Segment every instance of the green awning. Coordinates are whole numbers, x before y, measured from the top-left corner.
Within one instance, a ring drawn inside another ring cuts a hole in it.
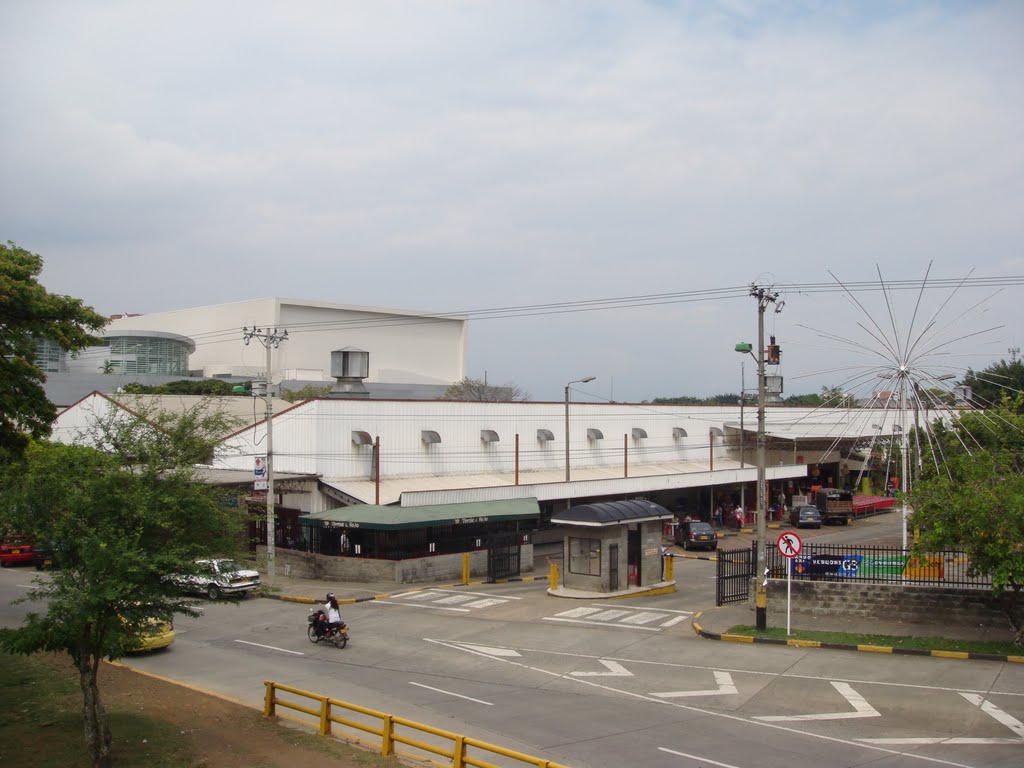
[[[458,525],[538,519],[540,514],[539,505],[535,498],[410,507],[367,505],[346,506],[300,516],[300,520],[308,523],[319,522],[329,527],[341,527],[355,529],[386,530],[412,529],[443,525]]]

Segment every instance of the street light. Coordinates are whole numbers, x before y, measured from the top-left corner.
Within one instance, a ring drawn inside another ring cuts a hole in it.
[[[568,382],[565,387],[565,480],[568,484],[570,480],[570,443],[569,418],[570,386],[574,383],[586,383],[595,380],[596,376],[586,376],[586,377]]]

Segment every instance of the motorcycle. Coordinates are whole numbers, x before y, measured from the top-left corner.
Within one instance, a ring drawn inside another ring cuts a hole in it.
[[[346,647],[348,640],[348,626],[344,623],[337,627],[328,627],[325,611],[321,609],[311,609],[308,618],[308,627],[307,634],[310,641],[315,644],[322,642],[330,643],[341,649]]]

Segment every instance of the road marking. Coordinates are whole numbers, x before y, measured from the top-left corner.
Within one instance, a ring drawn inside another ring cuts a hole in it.
[[[416,686],[436,692],[455,697],[471,701],[477,703],[489,706],[493,706],[493,703],[466,696],[426,685],[410,681],[410,685]]]
[[[573,671],[568,674],[578,677],[587,677],[610,676],[619,677],[634,676],[627,669],[617,662],[600,659],[597,661],[606,667],[609,671],[599,672],[601,671]]]
[[[659,751],[687,758],[698,762],[703,765],[712,765],[721,768],[739,768],[737,766],[712,760],[708,758],[691,754],[685,753],[662,747],[658,747]]]
[[[1007,713],[1001,710],[989,701],[980,696],[975,694],[961,693],[960,695],[970,702],[978,706],[987,714],[1008,728],[1024,741],[1024,723],[1023,723]]]
[[[656,620],[664,618],[663,615],[651,612],[640,612],[623,618],[621,623],[632,624],[646,624]]]
[[[390,605],[439,610],[444,611],[469,613],[471,609],[465,608],[450,607],[427,604],[403,602],[393,602],[386,600],[376,600],[372,602],[377,605]]]
[[[521,657],[521,654],[515,650],[507,648],[492,647],[469,644],[462,644],[462,647],[475,651],[493,656],[502,657]]]
[[[664,705],[721,719],[749,725],[755,725],[805,738],[873,750],[888,755],[958,768],[972,768],[972,766],[940,758],[887,748],[882,745],[867,744],[860,741],[806,731],[786,726],[756,721],[742,716],[662,699],[617,688],[590,680],[568,677],[562,674],[508,659],[499,659],[477,650],[461,642],[424,638],[425,642],[436,644],[455,650],[486,656],[522,669],[615,693],[625,697]],[[556,655],[585,656],[581,654],[576,654],[528,649],[521,649],[525,652],[550,653]]]
[[[689,616],[679,616],[672,619],[660,625],[663,628],[667,628],[692,618],[692,614]]]
[[[649,695],[662,699],[716,695],[728,695],[737,694],[738,691],[729,672],[714,672],[716,682],[719,687],[714,689],[691,691],[653,692]]]
[[[465,594],[474,595],[482,597],[495,597],[495,593],[483,593],[464,590],[455,590],[434,589],[426,591],[431,592],[457,594]],[[524,598],[502,593],[500,596],[503,599],[509,599],[511,600]]]
[[[612,622],[604,622],[581,620],[571,619],[556,617],[544,617],[543,620],[548,621],[586,625],[598,626],[606,628],[615,628],[630,629],[656,632],[660,631],[661,628],[619,624]]]
[[[305,655],[304,653],[262,644],[236,639],[234,642],[262,648],[300,656]]]
[[[852,719],[882,716],[865,699],[846,683],[831,681],[832,686],[854,707],[855,712],[840,712],[787,716],[755,716],[755,719],[767,722],[787,722],[821,720],[831,720]]]

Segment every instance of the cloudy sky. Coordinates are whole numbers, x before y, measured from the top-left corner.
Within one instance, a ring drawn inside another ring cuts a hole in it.
[[[912,338],[936,318],[927,341],[956,366],[982,368],[1023,343],[1024,251],[1024,4],[1017,2],[645,2],[621,0],[350,2],[0,0],[0,236],[44,256],[46,288],[80,297],[103,313],[149,312],[273,296],[440,312],[552,305],[536,316],[471,314],[467,374],[522,385],[537,399],[560,399],[567,380],[596,375],[579,398],[630,400],[739,391],[742,357],[732,350],[736,341],[757,341],[757,303],[742,290],[753,283],[777,289],[786,306],[766,315],[766,328],[782,345],[786,394],[817,391],[847,379],[852,343],[872,347],[872,320]],[[923,293],[892,291],[893,321],[876,291],[813,292],[805,286],[879,280],[933,282]],[[654,294],[599,311],[577,303]],[[940,282],[971,276],[958,291]]]

